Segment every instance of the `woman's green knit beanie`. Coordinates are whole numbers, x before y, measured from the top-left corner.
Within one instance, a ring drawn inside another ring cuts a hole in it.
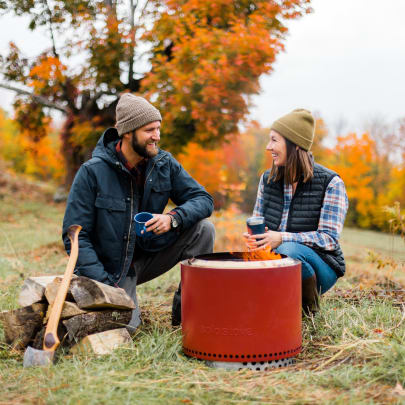
[[[290,113],[278,119],[272,124],[271,129],[275,131],[303,149],[309,151],[313,142],[315,126],[315,121],[311,112],[305,109],[295,109]]]

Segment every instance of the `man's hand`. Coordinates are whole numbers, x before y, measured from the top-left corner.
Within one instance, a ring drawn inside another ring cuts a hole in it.
[[[247,247],[250,251],[254,251],[269,248],[274,249],[278,247],[282,242],[281,233],[274,231],[268,231],[268,228],[266,226],[266,232],[262,234],[258,234],[252,235],[246,232],[242,235],[245,239]]]
[[[169,231],[171,228],[171,218],[169,215],[165,214],[153,214],[153,218],[144,224],[147,226],[146,231],[151,231],[155,233],[156,235],[160,235],[165,233]]]

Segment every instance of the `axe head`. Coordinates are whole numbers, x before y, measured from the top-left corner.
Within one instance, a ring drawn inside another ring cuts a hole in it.
[[[23,367],[41,366],[45,366],[49,365],[53,363],[54,355],[55,351],[48,351],[35,349],[29,346],[28,346],[24,354]]]

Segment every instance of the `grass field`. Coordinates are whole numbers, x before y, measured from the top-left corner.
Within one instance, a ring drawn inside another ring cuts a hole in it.
[[[312,318],[305,318],[303,324],[303,349],[294,366],[267,372],[218,370],[209,368],[202,362],[184,357],[181,348],[181,330],[170,327],[170,307],[173,291],[179,279],[179,266],[162,277],[140,287],[139,296],[144,321],[130,346],[116,351],[113,355],[101,357],[67,355],[50,368],[40,369],[22,369],[22,354],[12,350],[4,343],[0,343],[0,405],[25,403],[40,404],[243,404],[352,404],[405,403],[405,290],[405,243],[400,238],[373,232],[345,229],[342,238],[342,245],[348,261],[347,276],[339,280],[335,288],[323,297],[321,311]],[[44,199],[27,200],[17,194],[4,196],[0,201],[0,311],[15,308],[19,289],[27,275],[63,274],[67,260],[60,238],[60,228],[64,206],[46,203]],[[217,228],[217,250],[222,250],[230,243],[237,243],[244,220],[243,216],[232,219],[231,213],[213,215]],[[3,332],[0,326],[0,341],[4,342]]]

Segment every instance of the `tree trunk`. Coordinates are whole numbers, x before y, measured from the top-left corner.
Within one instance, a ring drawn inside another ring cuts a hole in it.
[[[81,164],[85,161],[83,152],[81,147],[73,144],[72,141],[72,131],[75,119],[73,113],[70,113],[67,117],[62,128],[60,136],[62,141],[61,148],[62,153],[64,157],[65,163],[66,172],[65,177],[65,186],[68,191],[73,181],[75,175]]]
[[[97,105],[96,100],[94,98],[82,103],[86,105],[78,112],[70,112],[66,115],[66,119],[62,128],[60,135],[62,143],[61,146],[61,151],[65,161],[66,173],[64,186],[68,191],[74,179],[76,173],[82,164],[90,158],[98,140],[99,139],[95,139],[93,144],[86,139],[84,145],[78,145],[72,141],[74,134],[74,127],[77,123],[86,122],[93,122],[96,118],[98,128],[94,128],[94,131],[100,132],[100,127],[104,130],[115,125],[115,110],[118,98],[107,106],[100,110]]]

